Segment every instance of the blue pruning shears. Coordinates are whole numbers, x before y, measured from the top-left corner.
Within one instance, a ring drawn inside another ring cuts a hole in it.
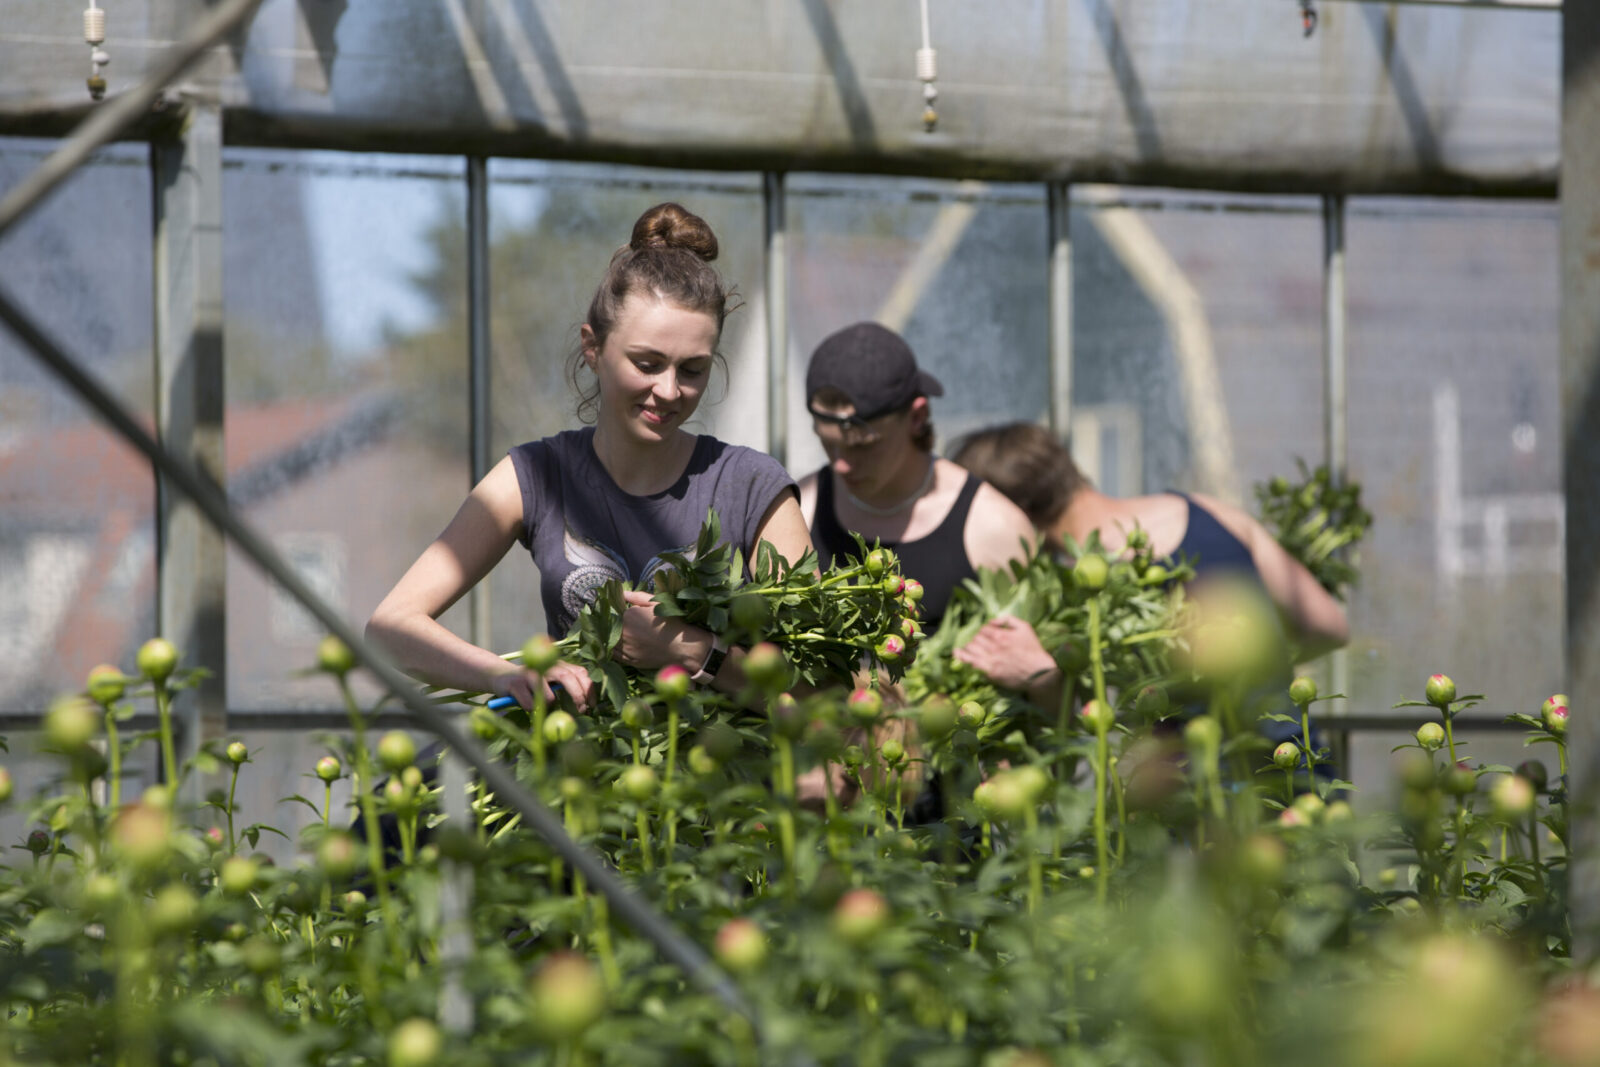
[[[517,706],[518,702],[513,696],[502,696],[490,700],[485,705],[489,710],[498,711],[509,709]],[[551,682],[550,686],[553,692],[559,695],[563,690],[563,686],[558,682]]]

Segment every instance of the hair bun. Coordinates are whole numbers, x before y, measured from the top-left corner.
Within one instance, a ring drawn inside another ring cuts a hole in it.
[[[636,252],[652,249],[681,249],[692,253],[704,261],[713,261],[718,255],[718,241],[710,227],[703,219],[676,203],[668,202],[654,206],[643,213],[634,225],[629,247]]]

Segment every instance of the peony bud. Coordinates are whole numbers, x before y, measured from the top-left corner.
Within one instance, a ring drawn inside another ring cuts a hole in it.
[[[577,731],[577,723],[574,717],[566,711],[556,710],[548,714],[543,725],[543,734],[546,741],[557,745],[575,738]]]
[[[887,902],[881,895],[871,889],[860,888],[847,891],[836,904],[832,918],[832,926],[835,933],[840,939],[853,946],[863,945],[872,940],[888,923],[890,914]]]
[[[749,649],[743,661],[743,671],[747,680],[759,688],[770,693],[782,690],[788,685],[788,667],[785,656],[778,646],[769,642],[760,642]]]
[[[380,739],[377,746],[377,756],[382,766],[392,772],[398,772],[415,761],[417,751],[414,740],[404,731],[395,730],[385,733]]]
[[[176,666],[179,656],[178,649],[169,641],[159,636],[146,641],[136,653],[136,663],[142,675],[150,680],[158,683],[162,682],[171,675]]]
[[[102,706],[108,706],[123,696],[128,680],[117,667],[106,664],[94,666],[88,673],[86,683],[86,691],[90,698]]]
[[[600,1020],[605,1011],[606,999],[604,984],[598,971],[588,959],[572,951],[562,950],[547,956],[530,981],[530,995],[532,1015],[539,1030],[553,1042],[571,1041]]]
[[[884,637],[876,644],[874,651],[876,658],[881,662],[887,664],[894,664],[899,662],[906,650],[906,642],[904,638],[893,634]]]
[[[525,668],[543,676],[556,666],[559,661],[559,649],[553,639],[547,634],[537,634],[528,639],[522,647],[522,663]]]
[[[1541,713],[1542,720],[1547,731],[1553,735],[1560,736],[1565,735],[1569,714],[1569,707],[1564,703],[1556,703],[1547,701]]]
[[[241,740],[230,743],[226,748],[225,753],[227,759],[236,766],[248,761],[249,755],[247,746]]]
[[[948,697],[941,695],[928,697],[919,711],[918,724],[921,735],[931,739],[938,739],[949,735],[955,728],[957,721],[957,708]]]
[[[1112,709],[1108,704],[1097,699],[1091,699],[1082,705],[1079,712],[1080,718],[1086,728],[1097,733],[1108,731],[1113,725],[1115,721],[1115,716]]]
[[[1109,566],[1105,557],[1096,553],[1089,553],[1077,559],[1072,571],[1073,579],[1079,587],[1091,592],[1096,592],[1105,588],[1109,574]]]
[[[1435,751],[1445,744],[1446,735],[1442,726],[1436,722],[1425,722],[1416,730],[1416,739],[1423,748],[1429,751]]]
[[[637,803],[644,803],[654,796],[658,788],[658,776],[651,767],[641,764],[634,764],[624,769],[618,778],[616,788],[627,798]]]
[[[846,700],[846,709],[852,718],[864,726],[869,726],[877,722],[883,711],[883,702],[880,693],[874,689],[862,687],[852,691]]]
[[[411,1018],[402,1022],[388,1035],[387,1052],[388,1067],[431,1067],[441,1061],[444,1048],[444,1040],[439,1028],[433,1021],[423,1018]]]
[[[728,920],[717,932],[714,943],[714,952],[718,961],[730,971],[743,974],[759,969],[768,957],[768,944],[765,934],[754,921],[743,918]]]
[[[679,664],[668,664],[660,669],[655,675],[654,684],[657,695],[665,701],[672,702],[684,699],[690,691],[691,681],[689,673]]]
[[[1301,749],[1292,741],[1283,741],[1274,750],[1272,758],[1274,765],[1283,770],[1290,770],[1297,766],[1301,758]]]
[[[1315,681],[1311,677],[1302,676],[1294,679],[1289,688],[1289,695],[1292,702],[1299,706],[1304,707],[1316,700],[1318,695],[1318,688]]]
[[[318,669],[341,678],[356,666],[355,658],[351,650],[341,639],[334,635],[327,635],[319,643],[317,654]]]
[[[315,773],[317,778],[326,783],[330,783],[338,779],[342,773],[342,766],[340,761],[336,756],[328,755],[318,760],[315,766]]]
[[[1457,692],[1455,684],[1448,676],[1441,674],[1435,674],[1430,676],[1425,684],[1424,694],[1427,702],[1443,710],[1448,708],[1449,704],[1455,700]]]
[[[1535,807],[1536,795],[1533,784],[1519,774],[1501,775],[1490,790],[1491,805],[1495,816],[1504,822],[1521,822],[1531,814]]]

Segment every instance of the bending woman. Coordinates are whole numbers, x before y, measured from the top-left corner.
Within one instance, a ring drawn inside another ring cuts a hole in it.
[[[1287,631],[1307,660],[1341,646],[1349,639],[1344,607],[1249,514],[1219,500],[1198,494],[1162,493],[1122,499],[1098,492],[1078,470],[1068,450],[1040,425],[1014,422],[972,434],[962,440],[953,461],[988,481],[1020,506],[1051,546],[1060,549],[1066,536],[1081,544],[1096,530],[1106,553],[1114,557],[1124,551],[1128,534],[1137,526],[1146,533],[1157,558],[1183,554],[1195,560],[1196,579],[1227,574],[1258,580],[1278,610]],[[1059,682],[1061,672],[1026,623],[1004,618],[991,621],[956,655],[1005,687],[1042,695]]]
[[[629,245],[615,253],[590,304],[570,370],[579,394],[578,415],[591,425],[514,447],[472,491],[444,531],[422,554],[373,612],[366,634],[386,647],[406,671],[432,684],[510,696],[531,708],[537,675],[455,635],[435,620],[519,544],[528,549],[538,570],[549,633],[564,635],[589,597],[609,579],[648,584],[666,552],[691,550],[710,508],[720,515],[724,537],[751,557],[764,539],[791,563],[811,548],[793,480],[776,461],[761,453],[686,431],[716,363],[729,292],[711,265],[718,241],[704,220],[669,202],[647,210],[635,224]],[[740,651],[722,649],[712,633],[677,620],[656,618],[650,593],[630,590],[616,659],[643,670],[679,663],[700,683],[736,693],[741,687]],[[585,670],[563,662],[550,672],[581,708],[593,702],[593,685]]]

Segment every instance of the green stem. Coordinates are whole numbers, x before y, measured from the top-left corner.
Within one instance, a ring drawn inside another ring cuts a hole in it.
[[[1029,884],[1027,908],[1028,915],[1036,914],[1043,894],[1041,860],[1035,839],[1038,831],[1038,820],[1037,809],[1030,803],[1025,810],[1025,846],[1028,850],[1028,868]]]
[[[323,812],[323,822],[326,829],[331,826],[331,782],[325,782],[325,800]]]
[[[601,968],[602,975],[607,991],[614,995],[622,986],[622,977],[614,953],[610,932],[607,899],[601,894],[596,894],[592,902],[594,918],[594,941]]]
[[[794,761],[792,744],[787,737],[778,734],[773,738],[778,765],[775,784],[780,802],[778,817],[783,865],[783,881],[785,889],[792,894],[796,884],[795,871],[796,837],[793,810],[793,802],[796,790]]]
[[[1097,787],[1095,804],[1094,823],[1097,862],[1096,869],[1096,903],[1102,904],[1106,902],[1108,885],[1108,838],[1106,816],[1106,795],[1108,787],[1108,730],[1103,726],[1096,729],[1096,748],[1095,767]]]
[[[393,939],[392,932],[398,930],[398,917],[394,911],[383,854],[379,817],[371,790],[372,781],[369,755],[365,741],[366,732],[364,718],[345,677],[341,675],[338,680],[352,725],[353,737],[353,757],[356,765],[352,785],[360,809],[367,838],[368,867],[378,894],[380,910],[397,962],[402,959],[399,943]]]
[[[1118,761],[1116,757],[1111,757],[1109,764],[1109,775],[1115,800],[1118,823],[1118,837],[1115,858],[1116,864],[1120,869],[1124,860],[1127,838],[1127,816],[1123,783],[1116,771]]]
[[[1096,727],[1096,745],[1095,768],[1097,787],[1094,820],[1097,859],[1096,868],[1096,901],[1103,905],[1107,899],[1108,881],[1108,849],[1106,819],[1106,801],[1109,755],[1108,726],[1101,725]],[[1106,698],[1101,633],[1100,599],[1098,593],[1088,601],[1088,619],[1090,635],[1090,657],[1095,697],[1106,708],[1111,707]]]
[[[1443,723],[1446,735],[1449,756],[1452,770],[1458,762],[1453,737],[1452,717],[1447,709],[1442,709]]]
[[[544,727],[547,710],[542,677],[537,679],[533,688],[534,704],[531,734],[529,738],[529,747],[534,759],[535,768],[542,783],[546,770],[546,757]]]
[[[239,764],[232,764],[231,777],[226,810],[227,827],[229,850],[230,855],[236,854],[236,843],[234,817],[236,788],[239,775]]]
[[[1090,654],[1095,698],[1109,708],[1106,696],[1103,661],[1099,595],[1097,594],[1088,601],[1088,611],[1091,647]]]
[[[1308,780],[1313,791],[1316,792],[1316,784],[1315,769],[1317,761],[1312,742],[1309,724],[1309,703],[1300,705],[1302,725],[1302,742],[1306,759],[1306,766],[1308,774]]]
[[[109,764],[108,771],[108,791],[109,811],[114,812],[120,808],[121,766],[120,743],[115,714],[108,705],[105,716],[105,724]]]
[[[171,718],[171,698],[164,681],[156,681],[155,686],[155,695],[158,713],[160,741],[163,761],[163,783],[170,788],[174,788],[177,780],[177,765]]]
[[[649,872],[653,870],[653,858],[651,854],[651,840],[647,816],[644,808],[641,804],[636,811],[636,826],[639,842],[642,865],[644,871]]]

